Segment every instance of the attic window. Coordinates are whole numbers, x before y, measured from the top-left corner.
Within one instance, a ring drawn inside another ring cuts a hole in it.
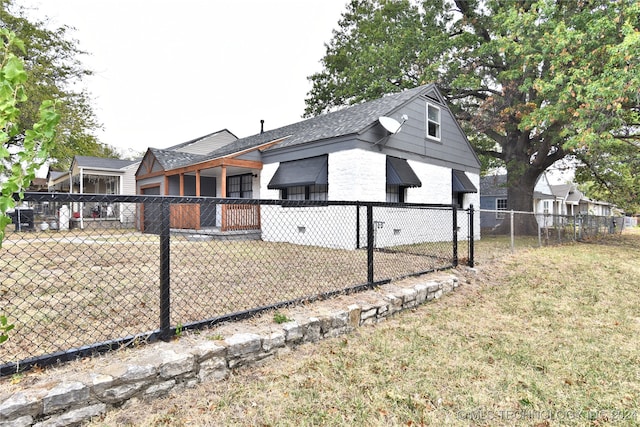
[[[441,137],[441,119],[440,108],[433,105],[427,102],[427,137],[440,141]]]

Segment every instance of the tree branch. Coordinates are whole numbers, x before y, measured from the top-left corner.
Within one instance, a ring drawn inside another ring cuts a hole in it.
[[[479,89],[475,89],[457,92],[455,95],[450,94],[449,93],[447,97],[452,100],[457,99],[462,99],[471,96],[484,100],[486,100],[491,94],[499,96],[501,95],[501,92],[492,89],[486,88],[481,88]]]
[[[505,160],[504,157],[504,153],[493,150],[485,150],[480,148],[476,148],[475,151],[479,154],[480,154],[496,158],[501,160]]]
[[[474,29],[477,35],[487,42],[491,41],[490,33],[483,27],[479,23],[478,18],[473,9],[473,6],[469,4],[468,0],[455,0],[455,3],[459,9],[463,16],[465,16]]]
[[[602,185],[608,190],[612,192],[613,190],[610,185],[608,181],[605,179],[598,173],[596,168],[582,156],[580,154],[576,154],[576,158],[586,165],[587,167],[591,172],[593,176],[596,180],[598,182]]]

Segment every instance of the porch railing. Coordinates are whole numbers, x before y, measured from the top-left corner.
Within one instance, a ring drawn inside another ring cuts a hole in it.
[[[222,205],[222,218],[221,231],[229,231],[252,230],[260,229],[260,206],[255,204],[230,204],[228,205]]]

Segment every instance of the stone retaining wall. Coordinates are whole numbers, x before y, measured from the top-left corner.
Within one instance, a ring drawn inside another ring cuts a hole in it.
[[[247,333],[237,333],[223,340],[202,339],[198,340],[180,339],[170,343],[156,343],[136,349],[134,356],[124,361],[114,358],[114,362],[97,370],[42,384],[8,395],[0,396],[0,426],[36,426],[40,427],[76,425],[98,416],[130,399],[151,399],[166,395],[169,391],[182,387],[192,387],[201,382],[224,380],[232,369],[256,363],[302,344],[345,334],[362,325],[376,323],[396,313],[438,298],[458,287],[458,277],[448,275],[434,280],[425,280],[409,287],[397,287],[387,293],[379,292],[375,301],[359,302],[323,315],[285,323],[265,334]]]

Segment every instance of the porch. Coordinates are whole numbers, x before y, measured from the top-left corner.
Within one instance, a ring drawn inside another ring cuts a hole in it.
[[[188,203],[170,204],[170,229],[175,230],[185,230],[186,234],[215,232],[214,234],[255,230],[261,229],[260,207],[251,200],[260,192],[259,173],[262,166],[261,162],[225,158],[171,171],[153,171],[156,166],[154,158],[148,158],[141,163],[142,172],[137,176],[139,193],[145,195],[157,195],[191,197],[199,197],[203,200]],[[160,213],[158,204],[145,203],[142,209],[141,229],[145,232],[156,233],[160,222]]]
[[[234,232],[244,232],[254,230],[260,230],[260,206],[257,204],[214,204],[210,205],[190,204],[183,204],[171,205],[170,210],[170,226],[172,230],[184,230],[188,233],[196,232],[200,234],[207,234],[211,232],[221,233]]]

